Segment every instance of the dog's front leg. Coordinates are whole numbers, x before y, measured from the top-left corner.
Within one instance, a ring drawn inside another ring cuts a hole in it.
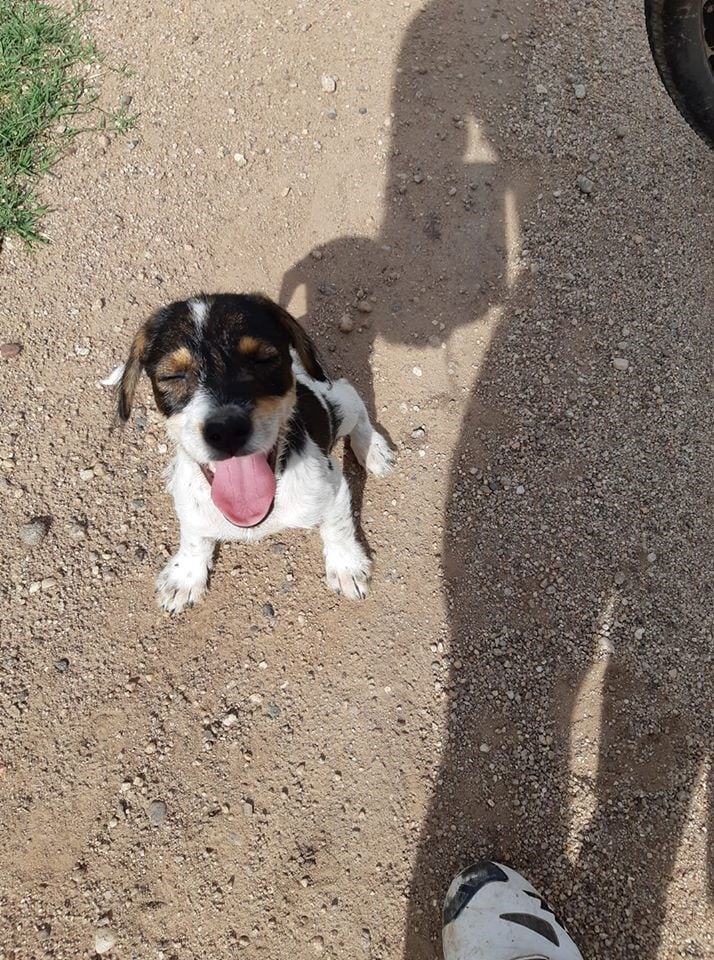
[[[182,526],[179,550],[169,561],[163,569],[157,580],[158,603],[171,614],[180,614],[185,607],[196,604],[205,594],[209,570],[212,566],[215,540],[197,535]]]
[[[320,533],[323,540],[327,582],[334,591],[353,599],[365,599],[368,593],[368,586],[371,573],[371,562],[357,538],[352,510],[350,490],[341,470],[338,475],[339,481],[324,512],[320,528]],[[335,471],[340,471],[339,466],[333,461]]]

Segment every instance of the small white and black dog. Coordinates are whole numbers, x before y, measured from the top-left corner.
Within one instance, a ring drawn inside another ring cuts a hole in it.
[[[127,421],[142,369],[149,375],[158,409],[167,417],[167,431],[176,448],[168,482],[180,524],[180,547],[157,578],[158,602],[173,615],[202,599],[216,546],[219,541],[255,541],[284,529],[320,527],[329,587],[354,600],[366,597],[372,564],[356,536],[349,487],[331,451],[338,438],[348,436],[357,459],[369,472],[383,476],[391,470],[395,457],[385,438],[372,427],[363,401],[347,380],[330,381],[307,334],[291,315],[263,295],[217,294],[172,303],[155,313],[136,334],[126,364],[116,369],[104,384],[118,387],[118,410],[121,421]]]

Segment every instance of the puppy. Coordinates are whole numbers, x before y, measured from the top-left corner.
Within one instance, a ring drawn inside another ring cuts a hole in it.
[[[103,383],[118,387],[118,411],[121,421],[127,421],[141,371],[148,373],[158,409],[166,418],[167,431],[176,448],[168,480],[180,526],[180,547],[159,575],[157,588],[160,605],[174,615],[203,598],[217,541],[255,541],[288,528],[319,528],[323,543],[328,586],[353,600],[367,597],[371,562],[356,536],[349,489],[338,462],[329,455],[338,438],[348,436],[357,459],[371,474],[386,475],[393,467],[394,455],[384,437],[373,428],[362,400],[347,380],[330,381],[310,338],[294,318],[265,296],[221,294],[174,302],[155,313],[135,335],[127,361]]]

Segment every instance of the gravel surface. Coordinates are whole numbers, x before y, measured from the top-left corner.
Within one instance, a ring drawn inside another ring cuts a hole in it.
[[[503,859],[527,873],[560,911],[590,959],[714,958],[711,892],[712,596],[712,358],[711,159],[680,119],[656,80],[638,7],[606,2],[485,5],[443,0],[420,4],[380,2],[194,4],[120,0],[89,16],[98,46],[129,66],[139,126],[125,138],[87,135],[51,182],[50,246],[32,256],[8,242],[0,256],[1,473],[4,513],[0,695],[0,958],[121,956],[160,960],[235,957],[434,960],[439,955],[439,905],[453,871],[481,854]],[[375,555],[374,592],[360,607],[338,600],[324,586],[318,537],[294,533],[249,549],[223,548],[206,601],[175,621],[158,613],[152,582],[178,533],[161,477],[171,454],[145,382],[127,428],[113,425],[111,399],[97,382],[122,360],[135,327],[161,302],[200,290],[263,290],[287,303],[318,339],[331,368],[354,378],[399,452],[398,470],[385,482],[366,480],[345,453],[364,533]],[[128,80],[107,76],[100,96],[115,107]]]

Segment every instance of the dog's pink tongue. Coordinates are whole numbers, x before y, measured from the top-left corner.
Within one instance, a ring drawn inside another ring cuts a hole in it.
[[[230,522],[243,527],[250,527],[262,521],[271,509],[276,489],[275,475],[263,454],[234,457],[216,463],[214,477],[211,487],[211,495],[214,503]]]

